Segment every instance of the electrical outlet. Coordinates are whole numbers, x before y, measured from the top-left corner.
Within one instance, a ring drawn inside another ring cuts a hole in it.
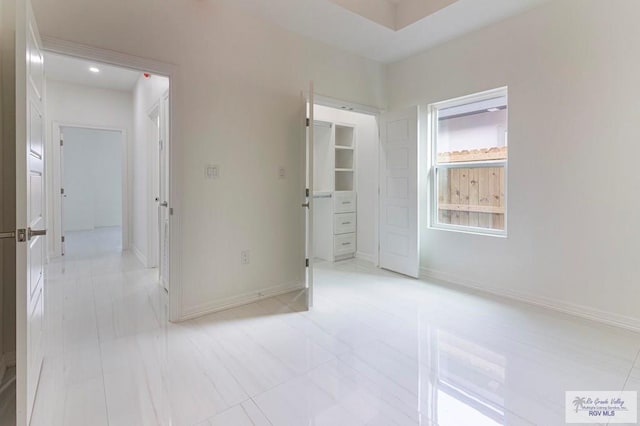
[[[241,264],[244,265],[248,265],[250,262],[250,251],[248,250],[246,250],[241,252]]]
[[[279,169],[278,174],[280,179],[284,179],[286,176],[286,170],[284,166],[280,166]]]
[[[208,179],[215,179],[219,178],[220,174],[220,167],[217,165],[206,165],[205,168],[205,178]]]

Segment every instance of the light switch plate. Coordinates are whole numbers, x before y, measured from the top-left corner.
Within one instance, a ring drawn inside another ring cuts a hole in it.
[[[206,165],[205,168],[205,178],[208,179],[216,179],[220,177],[220,167],[217,165]]]

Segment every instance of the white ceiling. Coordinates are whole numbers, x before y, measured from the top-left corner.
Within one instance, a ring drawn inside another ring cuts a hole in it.
[[[342,7],[331,0],[233,0],[233,3],[244,7],[248,10],[284,28],[297,33],[384,63],[396,61],[506,18],[520,13],[550,0],[459,0],[416,22],[396,31]],[[403,5],[407,0],[389,0]]]
[[[46,52],[45,55],[45,63],[47,78],[51,80],[68,82],[88,86],[123,91],[132,91],[141,73],[100,63],[93,62]],[[100,73],[94,73],[88,70],[91,66],[99,69]]]

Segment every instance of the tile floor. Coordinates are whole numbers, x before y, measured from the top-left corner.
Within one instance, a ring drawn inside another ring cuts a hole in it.
[[[145,270],[132,254],[119,252],[119,241],[113,229],[69,236],[66,259],[52,263],[48,271],[48,349],[33,417],[32,426],[168,425],[177,426],[422,425],[426,426],[541,425],[564,425],[564,390],[640,390],[640,338],[637,334],[536,308],[398,276],[357,260],[316,266],[316,305],[309,313],[298,309],[299,294],[289,294],[178,324],[166,323],[166,299],[153,270]]]

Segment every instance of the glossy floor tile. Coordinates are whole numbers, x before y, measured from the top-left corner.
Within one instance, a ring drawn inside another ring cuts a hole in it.
[[[525,305],[482,296],[451,287],[404,278],[357,260],[316,265],[315,307],[310,311],[300,310],[298,293],[284,295],[178,324],[167,324],[166,295],[156,281],[156,271],[145,269],[131,253],[121,253],[118,228],[69,235],[67,256],[50,264],[47,274],[47,350],[32,425],[158,425],[185,426],[422,425],[427,426],[564,425],[564,395],[567,390],[640,390],[640,335]]]

